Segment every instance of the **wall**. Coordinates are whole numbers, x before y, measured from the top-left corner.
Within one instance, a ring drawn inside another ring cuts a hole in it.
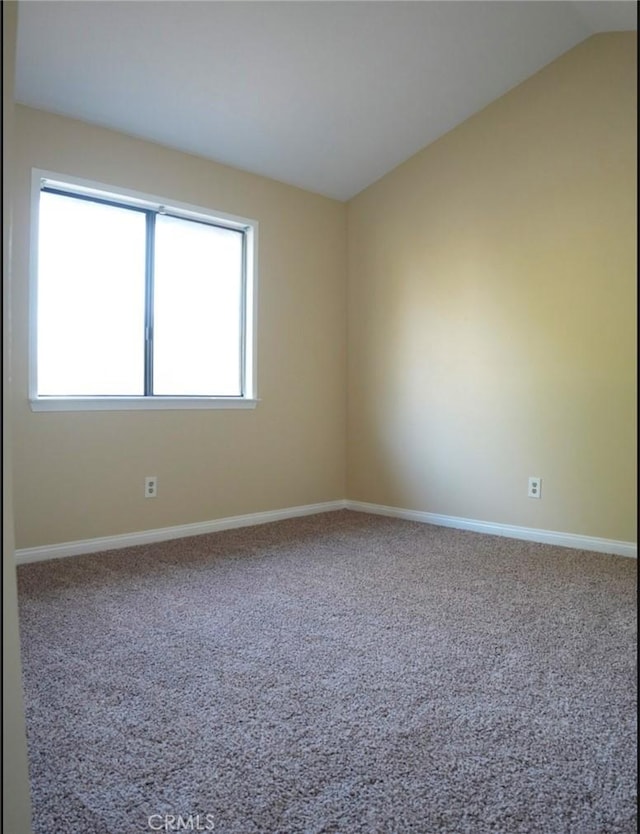
[[[635,289],[636,285],[636,34],[621,33],[596,36],[575,48],[344,205],[296,189],[110,131],[17,106],[18,156],[16,170],[14,458],[16,535],[21,548],[181,524],[347,497],[353,499],[453,516],[628,541],[636,539]],[[260,225],[259,407],[255,411],[32,414],[26,400],[29,170],[34,166],[124,186],[259,219]],[[161,493],[153,502],[141,498],[144,474],[157,474]],[[543,477],[543,500],[526,498],[527,476]],[[348,261],[348,382],[344,295]],[[348,397],[348,448],[344,394]]]
[[[2,550],[3,572],[3,673],[2,677],[3,735],[2,831],[17,834],[29,834],[31,818],[20,653],[16,579],[14,556],[13,492],[11,465],[12,448],[11,399],[11,349],[10,338],[11,322],[9,301],[11,296],[12,199],[11,188],[13,165],[16,148],[14,129],[15,110],[13,96],[14,90],[17,6],[15,2],[3,2],[2,8],[3,50],[3,274],[3,434],[2,477],[3,489]]]
[[[617,33],[591,37],[361,193],[348,209],[349,311],[349,421],[348,494],[351,499],[466,518],[628,541],[636,539],[636,250],[636,33]],[[527,477],[542,476],[542,500],[527,499]]]
[[[16,546],[22,548],[165,527],[343,498],[346,490],[346,207],[341,203],[169,149],[76,121],[17,105],[16,126],[18,140],[15,198],[15,340],[14,430]],[[259,220],[259,236],[258,407],[251,411],[200,411],[31,413],[27,400],[27,326],[30,168],[41,168],[124,187]],[[159,498],[143,499],[143,480],[148,473],[158,476]]]

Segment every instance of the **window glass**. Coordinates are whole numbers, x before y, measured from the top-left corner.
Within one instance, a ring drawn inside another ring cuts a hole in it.
[[[255,403],[253,274],[256,222],[210,213],[195,206],[159,204],[158,199],[132,193],[123,194],[79,180],[72,185],[43,172],[34,171],[34,197],[38,198],[37,274],[33,275],[32,355],[30,374],[30,397],[33,410],[70,410],[77,408],[251,407]]]
[[[164,215],[157,215],[155,229],[153,346],[153,393],[157,395],[212,396],[240,396],[242,392],[242,309],[243,235],[238,231]]]
[[[144,394],[145,228],[145,216],[141,212],[43,191],[40,198],[37,303],[37,387],[39,395],[58,396],[135,396]]]

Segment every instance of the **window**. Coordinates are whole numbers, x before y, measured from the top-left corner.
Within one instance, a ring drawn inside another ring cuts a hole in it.
[[[34,237],[32,289],[30,401],[34,410],[251,407],[255,405],[255,257],[257,223],[132,192],[128,192],[34,170]]]

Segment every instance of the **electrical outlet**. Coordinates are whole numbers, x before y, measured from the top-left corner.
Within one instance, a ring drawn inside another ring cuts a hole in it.
[[[145,498],[153,498],[157,497],[157,492],[158,482],[156,476],[146,476],[145,479],[144,494]]]
[[[528,497],[530,498],[541,499],[541,478],[536,476],[531,476],[528,480]]]

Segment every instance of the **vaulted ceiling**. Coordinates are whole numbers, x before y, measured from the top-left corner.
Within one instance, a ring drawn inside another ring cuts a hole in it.
[[[466,0],[438,2],[382,0],[296,2],[193,0],[111,2],[52,0],[20,0],[16,76],[16,99],[24,104],[105,126],[345,201],[570,48],[597,32],[637,28],[636,4],[627,0],[576,0],[548,2]]]

